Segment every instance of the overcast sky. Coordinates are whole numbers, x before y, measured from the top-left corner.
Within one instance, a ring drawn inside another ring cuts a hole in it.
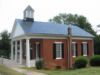
[[[7,31],[11,32],[14,22],[14,21],[16,18],[19,19],[23,19],[23,12],[25,8],[29,5],[32,6],[32,7],[35,11],[34,15],[34,19],[37,21],[42,21],[47,22],[48,20],[49,19],[54,17],[54,16],[59,14],[60,13],[70,13],[75,14],[82,15],[86,17],[87,17],[88,20],[92,25],[95,30],[96,25],[100,24],[100,0],[0,0],[0,32],[2,32],[4,30],[9,30]]]

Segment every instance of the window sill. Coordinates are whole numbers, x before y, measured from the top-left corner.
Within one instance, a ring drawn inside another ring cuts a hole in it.
[[[58,59],[63,59],[61,58],[55,58]]]
[[[74,59],[76,56],[73,56]]]
[[[88,55],[84,55],[82,56],[86,56]]]

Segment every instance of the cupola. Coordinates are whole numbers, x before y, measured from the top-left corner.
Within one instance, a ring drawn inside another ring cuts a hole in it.
[[[34,21],[34,11],[30,5],[28,5],[24,11],[24,20],[29,21]]]

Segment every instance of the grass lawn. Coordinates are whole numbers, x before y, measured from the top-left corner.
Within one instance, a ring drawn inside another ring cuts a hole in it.
[[[26,68],[24,67],[23,69],[31,70],[32,72],[32,70],[35,71],[45,73],[48,75],[100,75],[100,67],[92,67],[80,69],[70,70],[37,70],[34,68]]]
[[[3,65],[0,65],[0,75],[25,75],[20,73],[19,73],[14,70],[8,68]]]
[[[65,70],[54,70],[50,71],[50,70],[45,71],[45,70],[41,72],[43,72],[49,75],[100,75],[100,67],[92,67],[90,68],[79,69],[73,70],[69,70],[71,71]]]

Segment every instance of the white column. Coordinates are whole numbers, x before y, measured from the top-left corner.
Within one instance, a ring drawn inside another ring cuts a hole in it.
[[[26,40],[26,63],[27,67],[30,67],[30,43],[28,37]]]
[[[20,40],[20,58],[18,59],[20,59],[19,63],[22,64],[22,40]]]
[[[17,63],[17,41],[15,41],[15,60]]]
[[[13,58],[14,56],[13,45],[13,41],[11,41],[11,60],[15,59]]]

